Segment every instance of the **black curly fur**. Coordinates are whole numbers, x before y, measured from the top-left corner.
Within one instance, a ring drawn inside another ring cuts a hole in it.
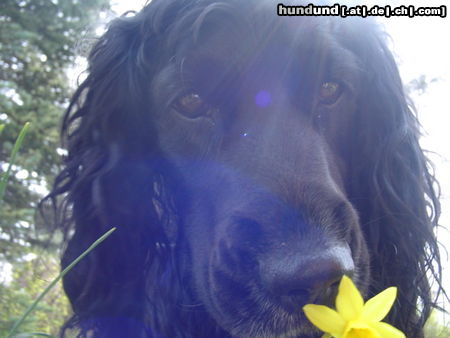
[[[74,268],[64,279],[64,287],[75,313],[62,330],[77,329],[80,337],[147,337],[316,336],[301,315],[284,320],[278,307],[265,298],[263,307],[251,297],[268,297],[262,283],[263,265],[280,254],[272,242],[258,239],[263,236],[278,238],[283,231],[266,224],[260,213],[270,218],[287,204],[286,229],[300,223],[310,228],[297,230],[305,239],[297,240],[307,248],[340,238],[350,246],[355,264],[354,280],[369,297],[390,286],[399,287],[398,299],[387,320],[411,337],[423,337],[422,327],[435,304],[430,289],[430,279],[440,284],[440,265],[438,248],[434,232],[440,212],[435,179],[425,156],[418,143],[419,125],[404,92],[395,62],[385,42],[385,34],[370,19],[304,18],[276,18],[276,1],[153,0],[139,13],[115,19],[90,52],[88,76],[75,93],[63,120],[62,139],[68,151],[63,170],[57,177],[53,189],[43,203],[52,202],[57,216],[57,223],[64,231],[66,243],[62,266],[66,266],[111,226],[117,226],[118,230]],[[260,129],[253,130],[249,122],[249,138],[237,141],[227,135],[239,136],[233,123],[247,112],[245,97],[257,84],[243,75],[269,73],[258,79],[263,83],[274,76],[269,67],[281,67],[277,61],[284,63],[287,71],[273,81],[296,93],[289,104],[282,100],[273,103],[287,111],[314,116],[314,123],[305,118],[301,125],[290,115],[288,125],[275,124],[285,132],[264,133],[269,117],[254,122]],[[233,279],[226,285],[234,304],[221,303],[221,314],[207,300],[204,289],[223,286],[209,285],[203,277],[203,266],[197,261],[220,252],[227,271],[212,271]],[[181,116],[174,108],[178,99],[193,89],[209,98],[212,113],[227,114],[227,122],[214,117],[214,126]],[[330,231],[323,225],[316,225],[321,242],[308,241],[310,229],[320,217],[328,217],[328,204],[322,197],[328,194],[327,182],[335,184],[345,205],[342,217],[354,225],[343,224],[343,230]],[[317,101],[317,88],[331,72],[333,77],[345,71],[348,90],[338,104],[322,104]],[[231,217],[235,210],[246,213],[237,229],[213,220]],[[230,60],[227,64],[208,63],[207,53],[211,48]],[[331,172],[322,182],[308,181],[316,172],[323,173],[323,162]],[[294,147],[279,140],[293,134],[293,127],[300,129],[292,141],[307,144]],[[297,173],[288,165],[297,152],[301,162]],[[291,208],[300,208],[302,222],[291,221]],[[228,311],[240,313],[242,319],[235,321]],[[288,34],[291,29],[299,29],[295,38]],[[289,250],[296,250],[297,244],[288,242]],[[347,120],[342,111],[353,111]],[[270,152],[259,158],[252,153]],[[191,85],[190,72],[196,73]],[[249,244],[248,238],[260,244]],[[328,68],[332,59],[334,70]],[[262,136],[271,137],[267,143]],[[216,247],[227,244],[228,249]]]

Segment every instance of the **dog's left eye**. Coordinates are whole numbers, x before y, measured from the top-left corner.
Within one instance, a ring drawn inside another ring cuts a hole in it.
[[[176,100],[173,106],[174,109],[181,114],[189,118],[197,118],[202,116],[206,114],[210,108],[198,94],[194,93],[190,93],[183,96]]]
[[[331,105],[335,103],[340,97],[342,93],[342,87],[339,83],[330,81],[328,82],[323,82],[319,90],[319,99],[320,103],[327,105]]]

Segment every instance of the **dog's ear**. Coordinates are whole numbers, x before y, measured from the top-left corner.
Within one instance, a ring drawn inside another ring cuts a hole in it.
[[[350,169],[351,185],[350,192],[352,201],[359,210],[362,227],[371,254],[372,286],[370,291],[373,295],[390,286],[397,286],[399,290],[398,300],[390,319],[410,337],[416,337],[429,313],[432,303],[427,275],[430,271],[433,278],[438,279],[440,266],[436,239],[433,231],[439,215],[439,202],[434,188],[435,180],[426,157],[419,144],[419,125],[414,110],[405,94],[395,60],[386,43],[386,35],[372,22],[367,19],[360,19],[355,22],[347,21],[340,38],[359,58],[364,74],[364,81],[358,103],[359,110],[354,121]]]
[[[122,17],[113,21],[106,32],[94,46],[89,56],[88,76],[76,92],[64,117],[62,129],[63,140],[68,151],[63,170],[58,176],[48,198],[54,202],[61,213],[58,223],[63,224],[67,245],[62,260],[62,266],[66,267],[91,244],[111,227],[117,227],[116,231],[69,272],[64,279],[64,288],[72,304],[75,315],[67,326],[77,326],[86,331],[101,328],[101,336],[142,336],[143,327],[136,324],[142,321],[143,309],[147,305],[145,280],[152,264],[159,260],[160,271],[167,264],[169,245],[169,240],[163,228],[165,209],[170,203],[164,200],[164,190],[168,183],[162,179],[163,165],[159,159],[151,101],[149,97],[151,80],[158,62],[157,53],[159,40],[158,29],[162,30],[169,13],[162,11],[171,1],[157,1],[136,15]],[[64,195],[66,202],[58,203]]]

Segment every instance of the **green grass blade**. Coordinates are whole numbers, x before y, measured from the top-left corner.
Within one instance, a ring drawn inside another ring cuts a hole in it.
[[[0,124],[0,136],[5,126],[3,125],[5,124]]]
[[[0,201],[2,201],[6,186],[7,181],[10,174],[11,169],[16,157],[18,151],[21,146],[30,124],[28,121],[24,126],[20,132],[18,137],[17,138],[14,146],[12,150],[10,155],[9,164],[7,169],[3,175],[0,181]]]
[[[52,336],[48,334],[39,332],[32,332],[28,333],[22,333],[18,335],[17,335],[13,338],[22,338],[37,337],[35,336],[42,337],[49,337],[51,338]]]
[[[66,274],[82,259],[97,246],[109,236],[116,230],[115,226],[99,238],[86,250],[79,256],[60,273],[47,287],[37,298],[30,306],[21,317],[14,325],[11,330],[7,338],[12,338],[14,334],[17,330],[19,326],[23,323],[26,318],[34,309],[41,300],[56,284],[62,277]]]

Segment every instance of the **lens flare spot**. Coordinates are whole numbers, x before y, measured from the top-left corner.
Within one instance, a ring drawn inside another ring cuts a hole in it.
[[[255,104],[258,106],[263,108],[268,106],[271,102],[272,100],[271,96],[269,92],[264,90],[260,90],[255,96]]]

